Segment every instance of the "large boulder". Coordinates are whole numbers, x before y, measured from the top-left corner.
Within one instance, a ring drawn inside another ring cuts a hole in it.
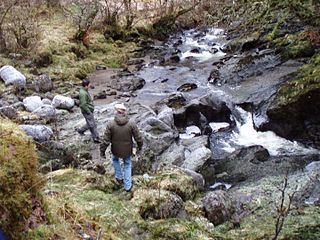
[[[194,100],[186,105],[179,108],[174,111],[174,121],[177,128],[185,128],[188,126],[194,125],[200,128],[204,132],[206,132],[210,122],[226,122],[231,123],[230,116],[231,116],[231,112],[226,103],[222,101],[212,94],[207,94],[209,95]]]
[[[207,136],[200,136],[187,139],[181,139],[177,142],[173,142],[159,157],[159,162],[163,163],[176,165],[189,170],[198,171],[202,166],[205,163],[210,159],[212,154],[210,149],[207,146],[208,140]]]
[[[51,105],[44,104],[32,112],[41,118],[49,121],[55,119],[56,115],[56,109]]]
[[[169,191],[162,190],[148,189],[140,189],[134,192],[134,196],[131,201],[137,208],[142,218],[146,219],[150,218],[157,219],[173,218],[178,216],[178,215],[183,209],[183,202],[181,198],[176,194]]]
[[[34,85],[36,91],[40,92],[45,93],[52,90],[53,88],[53,83],[49,75],[47,74],[43,74],[39,76],[37,80],[35,80]]]
[[[214,225],[218,225],[230,219],[234,211],[234,207],[231,199],[228,193],[224,191],[220,190],[216,190],[218,191],[208,192],[202,200],[202,202],[206,216]]]
[[[61,109],[71,110],[74,106],[75,105],[75,101],[72,98],[60,95],[56,95],[53,99],[52,101],[52,105],[56,108]]]
[[[318,124],[320,120],[320,108],[317,103],[320,101],[320,89],[315,89],[302,94],[302,93],[293,101],[289,101],[286,103],[279,103],[281,96],[279,96],[273,101],[271,103],[267,110],[267,114],[269,121],[264,124],[259,128],[262,130],[269,130],[273,131],[278,135],[285,138],[292,140],[298,140],[303,142],[312,143],[317,147],[320,148],[320,130]]]
[[[157,173],[148,183],[148,187],[156,189],[161,189],[173,192],[180,196],[184,201],[194,198],[199,191],[198,184],[194,178],[190,176],[190,171],[188,175],[182,168],[172,167],[167,167]]]
[[[138,113],[132,118],[138,125],[140,129],[143,133],[144,140],[146,148],[149,148],[155,155],[159,155],[171,145],[178,136],[178,131],[174,128],[172,128],[173,124],[172,120],[173,118],[170,111],[166,110],[166,114],[162,114],[158,115],[154,110],[146,106],[140,104],[136,104],[131,107],[130,112],[134,113]]]
[[[39,108],[43,106],[43,104],[40,97],[38,96],[30,96],[23,99],[23,103],[27,111],[32,112]]]
[[[4,81],[6,86],[9,85],[25,86],[26,84],[26,77],[20,72],[13,67],[9,65],[6,65],[1,68],[0,69],[0,78]]]
[[[34,140],[39,141],[44,141],[48,140],[54,136],[53,132],[51,128],[44,125],[20,125],[20,128],[29,136],[31,136]]]
[[[313,161],[317,161],[319,159],[318,154],[310,155],[269,156],[268,151],[261,146],[251,146],[249,147],[243,148],[234,152],[227,158],[218,160],[214,160],[214,164],[211,165],[212,160],[209,160],[202,168],[208,170],[211,166],[213,172],[220,178],[215,180],[217,180],[234,184],[246,181],[246,182],[253,181],[253,182],[266,176],[270,175],[290,173],[303,169],[307,164]],[[212,177],[209,171],[200,171],[207,181],[208,177],[212,181]]]
[[[267,115],[270,120],[260,127],[263,130],[271,130],[280,136],[292,140],[297,140],[308,144],[312,144],[318,148],[320,148],[320,130],[319,126],[320,116],[320,107],[318,103],[320,100],[320,90],[319,86],[320,80],[320,75],[318,70],[320,66],[320,54],[315,54],[309,64],[305,65],[298,71],[288,77],[288,81],[285,82],[277,92],[267,108]]]

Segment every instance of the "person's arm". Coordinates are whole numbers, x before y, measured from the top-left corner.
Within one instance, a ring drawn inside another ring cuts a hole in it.
[[[100,145],[100,155],[101,157],[105,157],[105,152],[109,145],[110,145],[111,139],[111,131],[110,124],[108,123],[103,136],[102,143]]]
[[[83,93],[79,95],[80,105],[81,110],[86,113],[91,113],[91,112],[88,106],[88,98],[87,93]]]
[[[137,143],[138,147],[138,150],[141,150],[143,145],[143,142],[142,135],[137,126],[135,123],[132,123],[132,131],[134,139]]]

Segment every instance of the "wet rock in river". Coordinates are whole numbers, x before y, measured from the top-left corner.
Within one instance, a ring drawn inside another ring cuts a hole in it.
[[[189,51],[192,53],[199,53],[197,54],[201,53],[201,48],[194,48]]]
[[[143,63],[144,63],[144,59],[130,59],[129,61],[128,59],[127,65],[139,65]]]
[[[193,83],[186,83],[184,84],[179,87],[178,87],[177,91],[186,92],[193,90],[199,87],[195,84]]]
[[[173,94],[165,98],[159,102],[157,103],[160,104],[165,104],[169,107],[174,108],[180,108],[180,107],[185,105],[186,104],[186,100],[182,94]]]
[[[220,78],[220,73],[218,69],[213,69],[210,73],[209,77],[208,78],[208,82],[215,85],[221,85]]]

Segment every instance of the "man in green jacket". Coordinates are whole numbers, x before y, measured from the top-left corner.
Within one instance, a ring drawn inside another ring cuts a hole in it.
[[[97,143],[101,143],[99,137],[99,135],[97,131],[97,127],[95,121],[93,113],[94,112],[94,108],[92,98],[89,93],[88,90],[90,87],[90,80],[86,79],[82,81],[82,88],[81,88],[79,93],[80,107],[82,113],[86,121],[86,124],[82,127],[75,130],[81,135],[83,135],[85,131],[89,129],[91,133],[94,142]]]
[[[124,187],[127,192],[130,192],[132,187],[132,164],[131,160],[133,145],[133,137],[136,142],[138,146],[138,151],[142,149],[143,142],[141,134],[137,126],[134,122],[129,120],[126,107],[122,104],[115,104],[115,115],[114,120],[108,123],[100,147],[100,152],[102,157],[105,157],[105,151],[111,142],[111,147],[112,157],[116,180],[120,183],[124,183]],[[124,166],[123,173],[120,163],[119,158],[122,158],[124,162]]]

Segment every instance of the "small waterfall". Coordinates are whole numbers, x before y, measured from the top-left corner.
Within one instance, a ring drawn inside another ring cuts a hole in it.
[[[223,151],[231,153],[231,152],[242,147],[247,147],[255,145],[260,145],[267,149],[272,156],[283,155],[295,155],[314,154],[319,153],[318,150],[311,148],[307,148],[303,146],[295,141],[291,141],[277,136],[274,132],[270,131],[262,132],[256,130],[254,126],[251,113],[244,110],[240,107],[235,107],[235,111],[234,116],[238,116],[238,119],[235,119],[236,125],[236,129],[232,130],[231,133],[226,133],[224,137],[223,136],[219,138],[219,142],[215,141],[215,146],[220,147]],[[215,134],[213,134],[211,138],[215,139]]]

